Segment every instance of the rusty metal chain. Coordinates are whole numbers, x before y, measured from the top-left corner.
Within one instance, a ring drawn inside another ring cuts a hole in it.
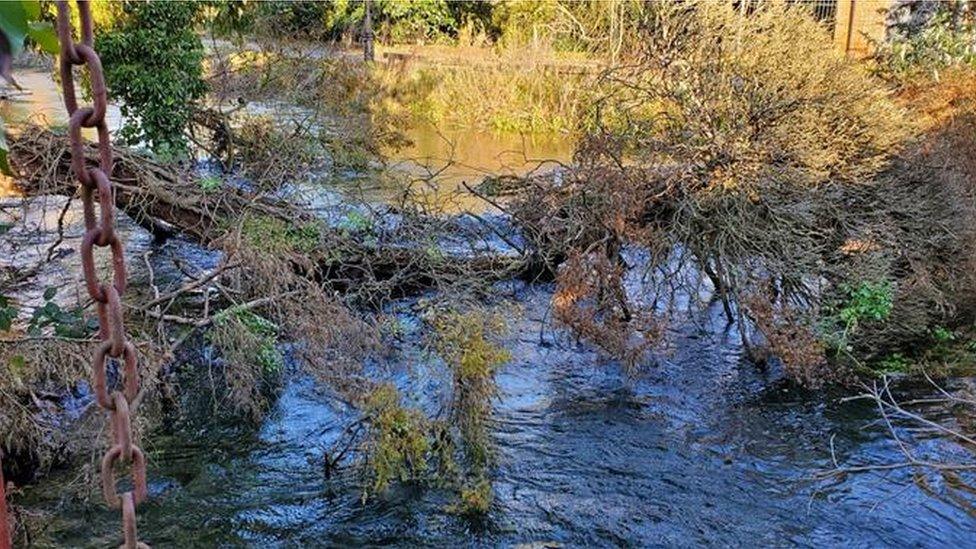
[[[80,185],[85,230],[80,249],[82,267],[87,291],[96,304],[100,341],[93,360],[92,383],[98,404],[110,414],[114,442],[102,458],[100,472],[103,495],[110,508],[121,508],[125,549],[148,547],[137,539],[135,508],[147,498],[146,456],[133,440],[131,410],[139,391],[139,381],[136,350],[126,337],[121,299],[126,287],[125,261],[122,242],[115,230],[114,191],[111,180],[113,161],[109,131],[105,119],[107,107],[107,92],[100,59],[93,46],[93,22],[87,0],[77,0],[81,26],[80,43],[73,39],[68,0],[58,0],[57,30],[60,44],[59,65],[64,101],[69,117],[69,130],[72,169]],[[84,65],[88,70],[93,106],[79,108],[74,85],[74,65]],[[111,255],[112,283],[101,282],[96,271],[94,253],[96,247],[109,249]],[[98,166],[87,166],[82,128],[95,128],[98,136]],[[120,495],[117,491],[114,469],[118,464],[129,464],[133,489]],[[111,360],[121,364],[123,383],[122,389],[109,391],[107,380],[107,364]],[[97,217],[95,211],[96,193],[99,208]]]
[[[12,545],[6,499],[6,485],[2,470],[2,463],[0,463],[0,549],[11,549]]]

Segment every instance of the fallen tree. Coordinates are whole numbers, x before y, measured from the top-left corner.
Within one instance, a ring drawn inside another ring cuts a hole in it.
[[[793,380],[812,386],[905,365],[923,350],[965,328],[976,311],[972,261],[976,254],[976,209],[974,199],[972,73],[934,85],[932,95],[958,95],[942,122],[924,128],[864,67],[823,46],[830,39],[802,8],[775,3],[758,7],[747,15],[724,3],[653,4],[641,29],[643,45],[622,65],[606,69],[600,81],[602,92],[576,153],[574,169],[558,183],[537,181],[510,208],[531,247],[541,256],[564,257],[554,301],[554,317],[597,346],[630,363],[642,363],[644,349],[656,344],[676,309],[701,297],[721,299],[730,324],[738,328],[745,350],[758,363],[776,357]]]
[[[377,303],[389,297],[471,280],[490,281],[514,277],[536,277],[541,268],[517,253],[502,253],[484,242],[496,232],[482,223],[477,229],[453,219],[436,218],[411,209],[407,204],[370,215],[358,215],[352,224],[328,226],[308,208],[279,198],[226,184],[210,189],[193,173],[116,146],[113,179],[116,189],[115,204],[137,223],[158,236],[180,234],[209,247],[221,247],[231,251],[243,244],[288,258],[298,272],[329,285],[335,290]],[[20,190],[26,195],[56,194],[74,196],[77,187],[70,169],[70,153],[66,136],[38,126],[29,126],[10,138],[10,158]],[[436,249],[440,237],[469,241],[467,253],[447,255]],[[379,223],[380,216],[396,216],[394,223]]]

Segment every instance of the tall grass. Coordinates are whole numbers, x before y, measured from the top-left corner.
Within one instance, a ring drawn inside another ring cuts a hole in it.
[[[592,61],[584,59],[573,60],[556,56],[549,48],[534,51],[496,50],[477,48],[458,48],[458,56],[442,60],[412,61],[396,66],[384,66],[377,69],[383,81],[397,83],[387,88],[400,90],[394,100],[417,120],[441,126],[483,129],[501,132],[528,133],[569,133],[575,129],[588,103],[590,85],[595,78]]]

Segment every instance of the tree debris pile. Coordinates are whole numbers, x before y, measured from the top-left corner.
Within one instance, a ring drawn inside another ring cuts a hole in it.
[[[275,189],[234,187],[233,178],[210,180],[126,150],[116,149],[116,204],[139,224],[162,235],[178,234],[224,252],[220,268],[137,309],[147,321],[197,330],[207,328],[209,341],[223,350],[221,362],[235,367],[224,369],[230,404],[257,418],[266,404],[263,389],[279,370],[281,359],[275,345],[280,339],[301,342],[292,349],[312,370],[357,399],[372,387],[359,370],[376,347],[375,315],[386,303],[399,296],[435,289],[443,293],[484,291],[490,282],[524,274],[529,264],[515,252],[502,253],[490,241],[496,237],[490,227],[461,223],[458,218],[429,216],[406,199],[401,205],[377,209],[363,203],[336,213],[339,219],[327,222],[304,203],[282,199]],[[74,194],[75,188],[70,179],[70,157],[65,136],[32,125],[11,139],[11,158],[24,194]],[[176,314],[172,311],[190,293],[207,289],[217,297],[200,304],[204,311]],[[444,242],[463,243],[461,248],[445,252]],[[187,341],[189,334],[182,334],[177,342]]]
[[[141,225],[161,235],[179,233],[207,246],[216,246],[233,253],[248,247],[258,249],[264,257],[288,258],[294,269],[308,278],[329,283],[331,290],[342,292],[348,300],[377,304],[396,295],[473,280],[494,280],[520,275],[528,267],[521,257],[497,253],[488,242],[491,232],[459,224],[457,219],[428,216],[407,201],[378,211],[367,205],[349,209],[337,224],[328,225],[307,206],[276,197],[273,193],[237,187],[220,180],[212,187],[207,180],[124,149],[116,149],[115,178],[119,181],[115,199],[119,207]],[[70,156],[65,136],[32,125],[11,140],[11,159],[23,192],[28,195],[51,194],[73,195],[75,189],[69,178]],[[440,238],[468,242],[463,254],[447,255],[437,249]]]
[[[822,47],[824,30],[801,10],[780,4],[763,5],[747,16],[728,5],[704,2],[654,5],[642,27],[645,48],[632,59],[603,74],[604,91],[576,157],[575,172],[558,184],[541,180],[530,186],[512,208],[538,255],[554,263],[565,257],[555,301],[558,317],[581,335],[625,359],[656,340],[675,300],[700,294],[700,280],[709,280],[713,297],[722,301],[730,322],[735,321],[751,354],[760,360],[770,351],[796,379],[813,386],[845,376],[932,337],[933,330],[959,321],[974,296],[970,265],[974,254],[974,174],[962,149],[935,147],[929,138],[917,147],[905,114],[882,85],[861,67]],[[640,266],[640,282],[627,288],[628,273]],[[631,265],[627,258],[636,252],[643,260]]]
[[[25,479],[84,451],[91,437],[98,437],[102,422],[89,418],[76,427],[84,436],[65,429],[62,423],[69,420],[95,398],[87,382],[90,375],[91,357],[97,345],[94,340],[26,335],[0,340],[0,363],[5,366],[0,374],[0,432],[4,433],[2,444],[7,456],[13,456],[7,467],[16,464],[15,477]],[[141,402],[157,389],[157,369],[163,360],[159,347],[150,341],[140,341],[137,346],[142,383],[137,401]],[[132,427],[138,431],[145,427],[145,417]],[[110,369],[109,376],[117,376],[117,370]],[[65,411],[66,406],[78,409]]]

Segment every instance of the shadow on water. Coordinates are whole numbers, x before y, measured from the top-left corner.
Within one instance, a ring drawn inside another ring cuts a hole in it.
[[[322,466],[322,451],[333,443],[356,414],[308,376],[290,375],[274,408],[260,426],[252,428],[191,413],[177,421],[175,430],[152,433],[151,503],[141,512],[140,533],[160,547],[192,546],[503,545],[555,543],[577,546],[652,545],[964,545],[971,540],[973,520],[964,510],[916,489],[908,474],[860,475],[833,484],[813,483],[811,476],[830,467],[829,441],[832,434],[841,460],[896,461],[899,455],[882,430],[863,428],[874,415],[871,407],[792,389],[743,361],[737,339],[725,330],[692,328],[673,332],[675,351],[632,380],[590,350],[552,332],[542,324],[551,288],[517,287],[524,309],[506,343],[515,358],[499,374],[493,433],[500,457],[494,477],[495,502],[484,525],[471,523],[448,512],[449,496],[435,489],[400,487],[363,505],[354,475],[349,470],[327,481]],[[47,534],[60,545],[91,546],[116,542],[116,516],[95,503],[67,501],[57,505],[56,478],[31,491],[24,504],[35,509],[57,509]],[[423,356],[407,352],[401,369],[407,397],[425,405],[433,398],[425,375],[436,375],[436,370],[406,364]],[[721,310],[714,310],[713,326],[720,326]]]

